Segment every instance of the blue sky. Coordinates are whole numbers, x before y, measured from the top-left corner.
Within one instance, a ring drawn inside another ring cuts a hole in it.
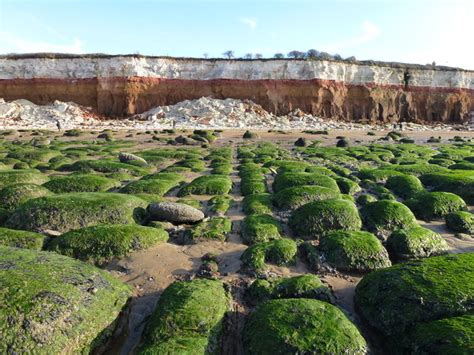
[[[221,56],[224,51],[233,49],[238,57],[248,53],[260,53],[268,57],[277,52],[286,53],[294,49],[304,51],[313,48],[346,57],[353,55],[360,59],[411,62],[425,64],[434,61],[441,65],[458,66],[474,70],[473,20],[474,0],[245,0],[173,0],[62,0],[0,0],[0,53],[19,53],[45,51],[79,53],[138,53],[151,55],[194,56],[199,57],[206,53],[213,57]]]

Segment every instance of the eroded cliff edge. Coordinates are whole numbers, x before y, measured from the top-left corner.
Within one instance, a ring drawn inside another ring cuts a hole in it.
[[[109,116],[124,116],[142,112],[159,105],[169,105],[185,100],[203,97],[249,99],[261,105],[267,110],[277,114],[285,114],[296,109],[318,116],[351,121],[390,122],[398,121],[417,122],[463,122],[470,119],[474,110],[474,72],[458,69],[360,64],[326,61],[290,60],[206,60],[132,56],[11,57],[0,57],[0,96],[7,100],[27,99],[39,104],[45,104],[55,100],[70,101],[95,108],[99,113]]]

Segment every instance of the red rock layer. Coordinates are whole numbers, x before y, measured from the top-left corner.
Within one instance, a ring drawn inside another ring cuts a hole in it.
[[[461,122],[467,120],[471,111],[474,111],[474,90],[424,87],[379,86],[374,84],[360,85],[350,85],[340,82],[316,79],[312,80],[189,80],[137,77],[117,78],[71,79],[28,79],[0,80],[0,96],[6,100],[25,99],[41,104],[47,104],[55,100],[70,101],[95,108],[101,114],[108,116],[124,116],[143,112],[155,106],[174,104],[184,100],[203,97],[249,99],[261,105],[267,110],[277,114],[285,114],[296,109],[322,117],[352,121],[388,122],[395,121],[422,122]]]

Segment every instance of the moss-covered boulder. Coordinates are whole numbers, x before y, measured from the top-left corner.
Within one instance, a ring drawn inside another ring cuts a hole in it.
[[[0,228],[0,246],[4,246],[37,250],[42,250],[46,237],[41,234],[29,231],[16,230],[5,228]]]
[[[47,176],[41,173],[37,170],[22,169],[14,170],[0,170],[0,187],[2,187],[14,184],[23,183],[40,185],[48,181],[49,179]]]
[[[442,218],[449,213],[468,209],[467,208],[466,204],[462,198],[452,193],[446,192],[427,192],[423,193],[420,193],[405,201],[405,203],[413,212],[418,218],[425,220],[430,220],[438,218]]]
[[[229,232],[232,230],[232,223],[230,219],[223,217],[213,217],[203,221],[187,230],[186,232],[186,236],[188,240],[195,242],[199,240],[216,240],[225,241]]]
[[[327,263],[339,270],[357,272],[366,272],[390,266],[391,264],[387,251],[377,237],[371,233],[362,231],[337,231],[329,234],[321,238],[319,248]]]
[[[361,188],[357,182],[347,178],[343,177],[337,177],[336,180],[338,186],[340,190],[343,194],[353,195],[361,191]]]
[[[65,171],[71,171],[87,173],[93,172],[108,173],[127,173],[133,176],[144,176],[150,172],[150,168],[137,166],[131,164],[123,163],[117,161],[105,159],[101,159],[97,160],[81,160],[69,165],[70,164],[66,164],[60,167],[60,170]]]
[[[183,176],[179,174],[175,173],[158,173],[156,174],[148,175],[137,181],[133,181],[122,188],[119,192],[130,194],[145,193],[149,194],[153,194],[162,196],[172,189],[179,186],[184,180]]]
[[[333,189],[327,187],[321,186],[296,186],[283,189],[278,192],[274,195],[274,203],[281,209],[287,210],[288,209],[295,209],[307,203],[314,201],[318,201],[332,199],[336,199],[340,197],[340,193]]]
[[[416,218],[409,208],[403,204],[396,201],[388,200],[382,200],[374,202],[368,204],[361,209],[361,214],[364,225],[369,231],[376,233],[378,237],[384,240],[395,230],[413,227],[417,225]]]
[[[391,267],[375,271],[365,276],[356,287],[355,301],[360,313],[369,324],[395,343],[400,339],[400,335],[410,332],[412,328],[418,324],[465,314],[471,314],[474,310],[474,253],[468,253],[443,256],[437,256],[398,264]]]
[[[454,193],[462,198],[468,203],[473,204],[474,202],[474,174],[470,173],[466,174],[458,172],[454,172],[452,173],[435,173],[422,175],[420,178],[424,185],[430,187],[434,191],[441,191]]]
[[[131,294],[130,288],[105,272],[100,270],[91,265],[58,254],[6,247],[0,247],[0,283],[2,287],[0,294],[0,332],[2,340],[0,344],[0,352],[5,354],[10,353],[24,354],[29,353],[55,354],[66,353],[88,353],[97,346],[102,344],[112,332],[117,319]]]
[[[199,279],[187,282],[176,282],[166,288],[159,300],[155,310],[147,324],[140,348],[138,350],[138,354],[210,354],[219,352],[224,317],[229,307],[229,299],[221,281],[214,280]]]
[[[272,212],[272,195],[267,193],[260,194],[253,194],[245,196],[242,202],[242,206],[244,213],[248,215],[255,214],[268,214]]]
[[[316,173],[298,172],[284,172],[276,176],[273,184],[273,188],[275,192],[277,192],[289,187],[310,185],[323,186],[333,190],[339,193],[339,188],[335,180],[328,176]]]
[[[242,255],[241,258],[244,268],[251,272],[260,273],[265,272],[267,267],[266,264],[271,263],[278,265],[287,265],[293,263],[295,259],[298,250],[296,242],[293,240],[284,238],[286,239],[278,239],[266,242],[255,244],[246,249]]]
[[[256,177],[252,176],[248,176],[244,177],[241,179],[240,190],[242,195],[245,196],[255,194],[262,194],[267,192],[267,186],[265,181],[265,177],[263,176],[264,175]]]
[[[181,189],[178,194],[180,196],[184,196],[192,194],[201,195],[219,195],[228,194],[232,188],[232,183],[231,179],[227,176],[215,175],[210,175],[208,176],[201,176],[195,179],[190,183]]]
[[[472,354],[474,347],[474,315],[466,315],[462,316],[447,318],[417,325],[404,343],[408,343],[405,347],[407,352],[411,353],[424,354],[462,355],[468,355]]]
[[[316,239],[335,230],[360,230],[362,223],[358,211],[353,202],[341,199],[334,199],[332,200],[315,201],[304,205],[295,210],[290,217],[289,224],[296,235],[309,239]]]
[[[301,298],[303,299],[288,299],[270,300],[259,305],[246,322],[244,332],[244,351],[249,354],[365,354],[367,349],[366,343],[356,327],[338,308],[328,303],[316,300]]]
[[[465,211],[458,211],[456,212],[448,213],[445,217],[446,225],[448,229],[454,232],[459,233],[463,233],[473,235],[474,233],[474,216],[472,213]]]
[[[52,192],[45,187],[39,185],[26,183],[21,183],[10,185],[5,187],[0,190],[0,205],[8,210],[13,210],[23,203],[31,199],[46,196],[52,195]]]
[[[245,295],[248,302],[253,305],[270,299],[293,298],[308,298],[317,299],[328,302],[332,301],[332,295],[330,289],[322,283],[320,279],[315,275],[309,274],[285,278],[285,277],[270,279],[257,279],[248,288]]]
[[[208,202],[208,210],[213,213],[218,215],[222,215],[226,213],[229,208],[230,208],[234,201],[232,197],[228,195],[219,195],[212,197]]]
[[[248,216],[242,221],[241,226],[241,234],[242,238],[246,244],[251,245],[262,242],[266,242],[275,239],[279,239],[281,236],[281,232],[282,228],[279,222],[270,215],[266,214],[262,214],[260,215],[252,215]]]
[[[48,182],[42,185],[51,191],[57,193],[80,192],[103,192],[119,185],[118,181],[98,175],[86,174],[75,174],[67,176],[59,176],[51,178]]]
[[[5,223],[5,227],[39,232],[51,230],[63,233],[71,230],[104,223],[117,224],[132,224],[140,220],[144,217],[145,213],[146,202],[139,198],[127,195],[114,193],[69,193],[37,198],[24,203],[13,212]]]
[[[425,190],[421,182],[416,176],[408,175],[395,175],[388,178],[385,187],[389,189],[398,196],[405,199],[412,197],[416,194]]]
[[[437,233],[429,229],[419,226],[414,226],[409,228],[397,230],[390,235],[387,240],[387,247],[395,259],[399,260],[403,260],[426,257],[445,253],[448,247],[446,241]]]
[[[168,240],[168,234],[164,229],[146,227],[138,225],[112,224],[103,224],[70,231],[52,239],[48,246],[48,249],[75,258],[99,264],[110,260],[116,257],[120,257],[125,256],[136,250],[141,250],[166,241]]]

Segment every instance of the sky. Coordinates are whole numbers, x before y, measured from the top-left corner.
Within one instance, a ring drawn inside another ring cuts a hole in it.
[[[474,69],[474,0],[214,0],[0,0],[0,54],[43,52],[128,54],[202,57],[205,53],[210,57],[221,57],[224,51],[233,50],[237,58],[247,53],[258,53],[271,58],[276,52],[287,53],[292,50],[306,51],[312,49],[364,60],[392,61],[425,64],[430,63]]]

